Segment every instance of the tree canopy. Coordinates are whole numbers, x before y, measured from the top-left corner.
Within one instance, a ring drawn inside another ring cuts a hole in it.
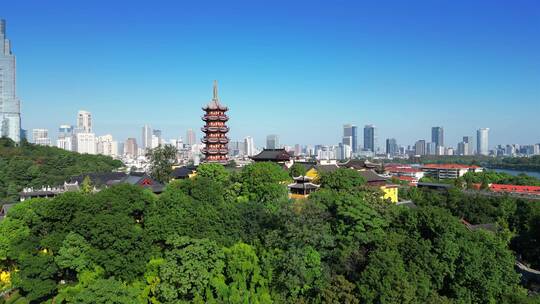
[[[534,248],[534,242],[528,242],[538,231],[538,205],[504,202],[493,198],[481,204],[481,211],[462,193],[441,194],[421,191],[405,193],[417,201],[418,208],[397,206],[380,198],[380,193],[365,187],[364,179],[355,170],[345,169],[323,176],[321,189],[302,200],[288,200],[286,185],[291,180],[286,170],[273,163],[255,163],[246,166],[237,174],[231,174],[216,166],[206,164],[194,178],[169,183],[163,193],[158,196],[137,186],[116,185],[95,193],[71,192],[49,199],[33,199],[17,204],[0,224],[0,272],[11,273],[11,286],[30,303],[353,303],[510,303],[518,300],[522,303],[532,303],[537,299],[527,296],[514,269],[515,255],[508,246]],[[510,239],[508,230],[490,232],[468,229],[459,219],[466,216],[481,221],[504,218],[507,226],[523,231],[523,239]]]
[[[11,140],[7,138],[0,138],[0,203],[17,201],[19,193],[25,187],[31,187],[54,186],[60,185],[73,176],[89,173],[109,172],[122,166],[122,162],[118,160],[114,160],[110,157],[101,155],[80,154],[56,148],[31,144],[24,141],[18,146]]]

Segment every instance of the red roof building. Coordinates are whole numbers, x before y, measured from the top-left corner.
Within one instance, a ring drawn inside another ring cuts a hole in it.
[[[515,193],[533,195],[540,195],[540,186],[527,186],[515,185],[495,184],[491,184],[490,186],[490,190],[494,192],[502,192]]]

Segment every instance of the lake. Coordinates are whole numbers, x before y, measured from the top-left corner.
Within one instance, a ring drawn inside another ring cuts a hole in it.
[[[530,171],[515,170],[507,169],[489,169],[489,170],[497,172],[506,173],[516,176],[522,173],[524,173],[530,176],[532,176],[540,179],[540,172]]]

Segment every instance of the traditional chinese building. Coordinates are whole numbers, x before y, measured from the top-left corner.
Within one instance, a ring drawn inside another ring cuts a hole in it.
[[[201,141],[206,145],[202,150],[204,157],[204,162],[210,162],[226,164],[228,161],[228,144],[229,140],[227,136],[229,129],[226,125],[228,117],[225,113],[229,110],[225,105],[220,104],[218,96],[217,81],[214,81],[213,93],[213,97],[210,103],[206,106],[202,108],[205,112],[205,115],[201,119],[206,122],[205,126],[201,129],[205,134]]]
[[[294,183],[288,185],[289,191],[289,198],[297,199],[302,198],[307,198],[310,194],[318,189],[319,185],[311,183],[311,178],[304,176],[300,176],[298,177],[294,177]]]

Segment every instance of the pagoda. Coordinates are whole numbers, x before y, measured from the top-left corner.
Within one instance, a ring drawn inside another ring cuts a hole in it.
[[[218,96],[217,81],[214,81],[213,90],[213,97],[209,104],[202,108],[205,114],[202,118],[206,125],[200,129],[206,134],[202,139],[202,143],[206,144],[202,151],[204,158],[204,162],[218,163],[225,164],[228,162],[228,144],[229,140],[227,136],[229,129],[225,124],[228,120],[228,117],[225,113],[229,110],[225,105],[220,104]]]

